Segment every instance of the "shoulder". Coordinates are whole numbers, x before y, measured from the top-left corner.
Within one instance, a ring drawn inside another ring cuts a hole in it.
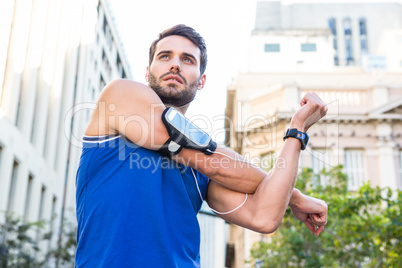
[[[98,105],[101,106],[106,107],[106,111],[107,115],[111,115],[128,116],[136,114],[145,115],[144,113],[150,112],[149,108],[156,106],[164,107],[163,103],[153,89],[141,83],[125,79],[118,79],[110,82],[105,86],[100,95],[98,101]]]
[[[126,101],[134,98],[138,99],[142,96],[146,97],[149,96],[156,95],[151,88],[141,83],[126,79],[118,79],[110,82],[104,87],[98,100],[105,100],[103,101],[112,100]]]

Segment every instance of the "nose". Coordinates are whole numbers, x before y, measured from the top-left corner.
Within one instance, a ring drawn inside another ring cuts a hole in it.
[[[180,72],[181,68],[180,69],[179,59],[174,59],[171,63],[170,71],[175,72]]]
[[[170,69],[171,71],[178,72],[180,71],[180,66],[176,65],[172,65]]]

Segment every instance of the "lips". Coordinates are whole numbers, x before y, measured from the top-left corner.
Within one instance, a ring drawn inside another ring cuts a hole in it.
[[[175,75],[167,75],[167,76],[163,78],[163,82],[164,81],[174,80],[181,84],[183,84],[183,81],[179,76]]]

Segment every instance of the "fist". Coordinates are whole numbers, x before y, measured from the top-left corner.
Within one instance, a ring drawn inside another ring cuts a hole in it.
[[[307,93],[300,102],[301,108],[296,112],[292,118],[291,124],[291,128],[295,127],[296,128],[304,132],[305,132],[314,124],[327,114],[328,109],[326,105],[316,93]]]
[[[305,195],[301,194],[301,198],[299,198],[297,203],[291,204],[290,203],[290,207],[295,217],[301,221],[306,225],[309,230],[317,236],[324,230],[324,227],[327,223],[328,207],[325,201]]]

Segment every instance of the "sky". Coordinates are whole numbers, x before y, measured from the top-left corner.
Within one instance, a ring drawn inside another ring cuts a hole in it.
[[[191,105],[186,115],[201,127],[209,133],[223,127],[223,119],[216,116],[223,116],[226,103],[226,91],[233,78],[241,71],[247,71],[248,42],[254,25],[256,8],[256,0],[204,0],[200,1],[186,0],[173,0],[169,1],[153,0],[142,1],[110,0],[109,1],[122,42],[131,66],[135,81],[146,83],[144,78],[146,68],[148,64],[148,50],[150,45],[157,37],[160,32],[174,25],[181,23],[192,27],[203,36],[207,44],[208,58],[208,65],[205,73],[207,78],[205,86],[199,93]],[[215,139],[223,140],[223,133]]]

